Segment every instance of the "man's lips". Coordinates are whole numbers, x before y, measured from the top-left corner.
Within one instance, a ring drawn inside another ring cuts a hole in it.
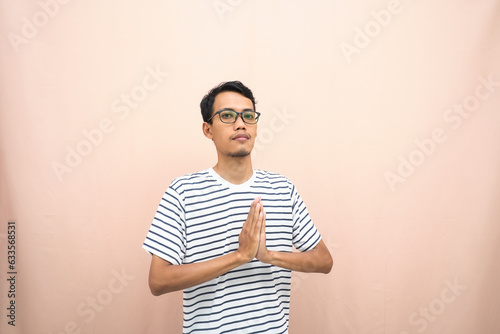
[[[232,140],[243,141],[250,139],[250,136],[247,134],[238,134],[234,136],[233,135]]]

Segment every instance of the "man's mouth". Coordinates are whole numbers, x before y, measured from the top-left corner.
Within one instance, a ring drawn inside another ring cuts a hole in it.
[[[234,136],[233,135],[232,140],[241,141],[245,141],[251,138],[250,137],[248,134],[238,134]]]

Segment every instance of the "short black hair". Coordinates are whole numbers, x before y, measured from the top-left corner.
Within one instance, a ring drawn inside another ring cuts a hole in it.
[[[213,112],[213,105],[215,98],[218,94],[222,92],[229,91],[236,92],[241,94],[252,101],[253,107],[256,112],[255,105],[256,104],[255,99],[251,90],[239,81],[231,81],[227,82],[224,82],[213,88],[204,96],[200,104],[201,112],[204,123],[208,121],[212,116]],[[213,120],[210,120],[210,125]]]

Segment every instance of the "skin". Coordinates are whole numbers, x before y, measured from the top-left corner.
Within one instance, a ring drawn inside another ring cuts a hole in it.
[[[328,249],[322,239],[313,250],[305,252],[294,252],[290,253],[271,251],[267,249],[266,244],[265,224],[266,214],[260,196],[251,203],[248,215],[239,236],[239,246],[236,251],[204,262],[178,265],[174,265],[153,254],[150,267],[149,284],[152,294],[157,296],[169,292],[185,289],[206,282],[223,274],[256,258],[262,262],[267,263],[295,271],[329,273],[334,263]],[[218,161],[213,168],[222,178],[234,184],[241,184],[249,180],[253,173],[251,154],[257,134],[257,124],[250,125],[243,122],[240,116],[234,124],[225,124],[220,121],[219,116],[215,116],[211,124],[205,122],[202,129],[205,136],[213,141],[217,151]],[[221,92],[215,98],[213,109],[214,113],[219,110],[229,108],[239,112],[246,110],[254,110],[251,100],[236,92]]]

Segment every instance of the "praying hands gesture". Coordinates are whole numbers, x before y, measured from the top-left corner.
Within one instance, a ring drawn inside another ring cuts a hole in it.
[[[256,258],[261,262],[296,271],[328,273],[331,269],[333,261],[327,248],[322,240],[311,250],[304,252],[285,252],[271,251],[267,249],[265,228],[266,214],[260,197],[257,197],[252,203],[246,220],[239,235],[239,246],[236,251],[207,261],[187,264],[174,265],[153,254],[150,270],[149,283],[153,295],[160,295],[168,292],[180,290],[206,282]]]
[[[249,213],[245,222],[243,225],[242,230],[239,236],[239,247],[237,251],[247,263],[248,262],[255,258],[263,262],[264,258],[267,253],[265,230],[265,212],[262,203],[261,198],[257,197],[251,204]]]

